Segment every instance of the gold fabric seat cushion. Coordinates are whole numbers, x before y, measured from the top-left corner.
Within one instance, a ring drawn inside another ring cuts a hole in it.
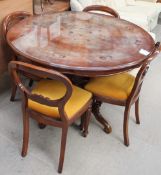
[[[123,74],[119,74],[105,77],[92,78],[89,83],[85,86],[85,89],[91,92],[96,95],[109,98],[121,100],[126,100],[128,97],[133,87],[135,79],[136,78],[127,73],[121,73]]]
[[[64,84],[58,81],[52,80],[43,80],[39,82],[38,82],[34,88],[33,87],[32,93],[35,94],[41,95],[50,99],[53,100],[59,99],[64,96],[66,92],[66,88]],[[68,119],[70,119],[85,106],[90,99],[91,99],[92,95],[91,93],[85,90],[80,88],[73,85],[73,91],[71,96],[65,106],[65,111],[67,115]],[[30,98],[28,101],[28,107],[38,112],[53,118],[58,118],[60,117],[59,112],[57,107],[53,107],[41,104],[31,100]]]

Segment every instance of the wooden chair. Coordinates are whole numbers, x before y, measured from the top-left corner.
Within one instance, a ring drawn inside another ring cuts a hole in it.
[[[5,17],[2,23],[2,25],[3,37],[6,43],[7,43],[6,38],[8,30],[14,25],[20,21],[26,18],[31,16],[31,14],[27,12],[23,11],[17,11],[12,13],[11,13]],[[12,91],[10,100],[13,101],[14,101],[16,93],[17,87],[13,81],[12,86]],[[21,57],[12,52],[13,55],[12,60],[18,60],[18,57]],[[30,79],[29,86],[32,86],[33,81],[34,80]],[[21,60],[23,59],[22,57]]]
[[[103,77],[93,78],[85,85],[85,89],[93,93],[94,102],[93,105],[92,110],[95,117],[102,121],[103,119],[99,111],[100,105],[101,107],[102,102],[108,103],[116,105],[125,106],[124,117],[123,127],[124,143],[127,147],[129,145],[128,126],[129,117],[130,111],[131,106],[135,103],[135,109],[136,123],[140,125],[139,112],[139,97],[143,81],[149,67],[150,62],[153,60],[158,53],[158,50],[160,43],[156,43],[154,48],[151,53],[147,56],[146,60],[139,65],[138,66],[140,67],[139,72],[138,72],[136,77],[134,77],[128,73],[123,73],[115,75],[107,76]]]
[[[38,0],[40,1],[36,0],[33,0],[33,13],[34,15],[38,15],[36,11],[36,7],[37,5],[40,6],[41,11],[43,14],[44,8],[44,4],[48,4],[51,5],[55,2],[52,2],[55,0]]]
[[[18,11],[11,13],[5,17],[2,23],[2,28],[3,26],[2,31],[3,29],[3,35],[6,41],[6,36],[9,29],[14,25],[20,21],[26,18],[31,16],[32,15],[28,12],[22,11]]]
[[[119,14],[113,9],[107,6],[99,5],[90,5],[92,6],[88,6],[82,10],[85,12],[92,12],[96,13],[97,11],[100,12],[104,12],[108,14],[106,15],[110,15],[117,18],[120,18]]]
[[[33,118],[39,123],[41,123],[45,125],[49,125],[61,128],[62,129],[61,148],[59,162],[58,172],[61,173],[63,166],[64,158],[66,143],[68,128],[75,120],[81,116],[83,116],[84,120],[83,128],[83,136],[86,136],[88,132],[88,125],[90,117],[91,112],[92,94],[89,92],[76,86],[72,85],[71,81],[67,77],[56,71],[32,65],[27,63],[15,61],[11,61],[9,64],[9,69],[11,73],[12,78],[14,79],[15,83],[20,90],[22,94],[23,99],[22,103],[23,119],[23,138],[22,157],[26,156],[28,148],[29,134],[29,117]],[[25,74],[29,73],[37,77],[40,77],[41,81],[36,84],[31,91],[26,87],[24,85],[20,79],[20,75],[21,73]]]
[[[35,15],[39,15],[49,13],[61,12],[65,11],[70,10],[70,0],[32,0],[33,2],[33,14]]]

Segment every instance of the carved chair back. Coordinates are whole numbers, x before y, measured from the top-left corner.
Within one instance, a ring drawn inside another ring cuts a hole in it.
[[[9,69],[12,77],[22,93],[26,104],[27,106],[28,100],[29,99],[30,99],[41,104],[53,107],[58,107],[58,110],[60,115],[60,119],[63,121],[67,122],[68,120],[64,109],[65,105],[71,96],[72,94],[72,84],[70,80],[67,77],[60,73],[56,71],[49,69],[44,68],[26,63],[17,61],[11,61],[9,64]],[[52,100],[43,96],[36,94],[31,93],[31,90],[26,87],[22,81],[21,82],[20,75],[21,73],[25,74],[29,74],[40,78],[41,79],[48,79],[60,81],[62,83],[63,83],[66,88],[66,91],[64,95],[60,99]]]
[[[137,99],[138,99],[139,95],[142,85],[144,79],[147,72],[148,72],[149,66],[152,60],[158,55],[159,51],[160,44],[158,41],[155,45],[155,46],[151,52],[147,55],[147,57],[146,61],[143,62],[141,67],[138,73],[137,74],[136,79],[135,77],[135,82],[132,90],[126,102],[128,104],[134,103]]]
[[[53,4],[55,0],[33,0],[33,14],[35,15],[39,15],[43,13],[44,9],[44,4],[47,3],[50,5],[52,5]],[[41,10],[41,13],[38,9],[39,12],[37,12],[37,8]]]
[[[92,11],[90,12],[95,11],[93,12],[99,11],[106,12],[108,16],[109,15],[110,15],[117,18],[120,18],[119,14],[113,9],[107,6],[99,5],[90,5],[92,6],[88,6],[82,10],[85,12],[89,12]]]
[[[2,24],[2,32],[4,40],[6,43],[7,44],[6,38],[8,30],[13,26],[19,22],[20,21],[26,18],[31,16],[32,15],[28,12],[24,11],[18,11],[11,13],[4,18]],[[13,50],[9,48],[11,52],[13,57],[12,56],[12,60],[17,60],[18,57],[17,56],[13,51]],[[35,77],[30,77],[33,79],[37,80],[37,78]]]

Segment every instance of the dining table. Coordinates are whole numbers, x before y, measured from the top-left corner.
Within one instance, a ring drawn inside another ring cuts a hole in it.
[[[98,14],[86,12],[79,12],[65,11],[67,12],[54,13],[31,16],[22,20],[9,29],[7,33],[7,40],[8,44],[16,54],[33,64],[39,65],[62,72],[63,74],[72,75],[80,77],[87,77],[89,78],[101,76],[107,76],[124,72],[137,68],[147,59],[147,55],[151,52],[154,47],[155,43],[152,37],[142,28],[132,23],[125,20],[116,18],[102,14]],[[105,129],[106,134],[111,132],[111,127],[107,120],[99,113],[99,119],[96,118]]]

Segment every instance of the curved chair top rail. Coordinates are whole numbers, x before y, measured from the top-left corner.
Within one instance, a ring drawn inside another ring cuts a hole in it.
[[[135,101],[139,96],[140,91],[142,86],[143,81],[147,72],[149,68],[150,62],[154,59],[155,59],[159,52],[160,44],[160,42],[157,42],[151,52],[147,55],[147,59],[143,62],[141,67],[138,73],[137,74],[136,79],[135,77],[135,82],[132,90],[127,100],[127,104],[128,102],[129,104],[135,102]]]
[[[18,86],[22,93],[30,99],[41,104],[47,105],[50,106],[54,106],[59,108],[64,109],[64,106],[71,96],[72,94],[72,84],[70,80],[67,77],[60,73],[56,71],[37,66],[22,62],[16,61],[11,61],[9,64],[9,70],[17,86]],[[32,94],[28,88],[24,85],[20,79],[19,73],[23,73],[24,76],[24,73],[32,75],[40,78],[41,79],[47,79],[56,80],[61,82],[65,85],[66,89],[66,92],[63,97],[59,98],[61,99],[52,100],[48,98],[36,94]]]
[[[24,11],[17,11],[9,14],[3,19],[2,24],[2,28],[4,39],[6,39],[6,35],[9,29],[14,25],[25,18],[30,16],[32,15],[28,12]]]
[[[96,11],[105,12],[108,14],[109,14],[117,18],[120,18],[119,14],[117,13],[119,12],[117,12],[113,9],[107,6],[99,5],[90,5],[92,6],[88,6],[83,9],[84,12]]]
[[[50,4],[53,4],[55,0],[44,0]]]

